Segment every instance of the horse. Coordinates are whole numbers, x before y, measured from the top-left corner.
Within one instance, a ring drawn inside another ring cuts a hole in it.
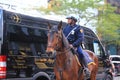
[[[54,68],[55,76],[56,76],[56,80],[83,80],[85,79],[84,74],[84,70],[83,72],[82,66],[79,62],[79,60],[77,59],[75,54],[73,54],[69,45],[69,43],[67,39],[65,37],[62,30],[62,21],[57,25],[59,26],[55,25],[57,26],[51,26],[50,22],[49,24],[48,22],[48,40],[46,52],[48,54],[56,53]],[[83,50],[88,53],[93,60],[95,64],[90,64],[88,67],[88,68],[90,71],[91,72],[90,77],[89,79],[92,80],[96,80],[96,76],[98,68],[98,59],[94,54],[93,52],[88,50]]]

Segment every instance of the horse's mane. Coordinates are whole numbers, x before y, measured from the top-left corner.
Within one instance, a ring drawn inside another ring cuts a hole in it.
[[[63,44],[68,50],[69,47],[69,43],[64,34],[62,30],[61,35],[62,33]]]

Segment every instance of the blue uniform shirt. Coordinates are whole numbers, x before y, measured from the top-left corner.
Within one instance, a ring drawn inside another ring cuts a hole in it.
[[[66,25],[66,27],[63,29],[63,32],[66,38],[66,36],[70,44],[72,44],[74,47],[78,47],[80,45],[80,43],[82,43],[83,40],[84,40],[84,33],[83,33],[83,29],[79,25],[76,25],[76,24],[74,26],[72,26],[68,24],[68,25]],[[74,28],[77,27],[75,30],[73,30]],[[71,34],[68,36],[68,35],[71,32]],[[72,33],[71,30],[73,30]],[[68,36],[68,37],[67,36]]]

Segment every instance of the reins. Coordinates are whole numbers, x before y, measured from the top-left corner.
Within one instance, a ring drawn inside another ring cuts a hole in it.
[[[60,54],[69,52],[71,48],[70,47],[64,51],[57,51],[59,55]]]

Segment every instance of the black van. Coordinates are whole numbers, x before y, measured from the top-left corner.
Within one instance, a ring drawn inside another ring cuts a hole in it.
[[[11,12],[0,9],[0,80],[55,80],[55,78],[53,70],[54,63],[54,59],[48,57],[45,53],[46,48],[47,44],[47,22],[49,22],[54,25],[56,25],[59,23],[56,21],[54,21],[46,19],[34,17],[29,16],[13,12]],[[83,27],[83,28],[85,32],[85,45],[86,49],[88,49],[94,52],[95,52],[99,59],[99,68],[97,78],[99,79],[101,78],[105,80],[111,80],[113,79],[113,75],[112,74],[109,70],[110,68],[106,66],[106,60],[108,59],[108,55],[105,52],[98,38],[94,33],[93,31],[88,28]]]

